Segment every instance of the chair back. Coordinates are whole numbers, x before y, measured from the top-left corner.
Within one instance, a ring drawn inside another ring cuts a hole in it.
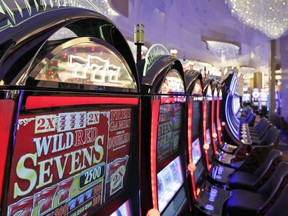
[[[283,190],[287,185],[288,181],[288,162],[281,162],[273,173],[269,179],[258,191],[262,196],[266,197],[266,201],[262,206],[260,211],[267,211],[275,202],[280,195]]]
[[[275,149],[278,145],[280,136],[280,132],[276,127],[272,127],[268,129],[265,134],[260,141],[259,145],[268,145],[272,143],[274,143]]]

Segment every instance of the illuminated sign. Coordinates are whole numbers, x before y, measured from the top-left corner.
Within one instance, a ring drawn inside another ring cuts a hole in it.
[[[101,57],[95,56],[87,55],[87,59],[80,56],[74,55],[70,55],[68,58],[68,64],[65,66],[69,68],[74,72],[72,74],[68,73],[59,73],[60,79],[65,81],[66,80],[70,78],[79,78],[86,79],[90,77],[90,81],[103,82],[107,81],[105,80],[106,76],[108,78],[108,82],[118,82],[118,78],[120,74],[120,69],[122,68],[115,66],[117,65],[110,64],[109,60],[102,59]]]
[[[207,88],[207,89],[206,93],[205,98],[207,101],[211,101],[213,99],[212,95],[213,97],[211,85],[210,83]]]
[[[147,76],[146,75],[148,71],[156,60],[161,56],[166,55],[170,55],[169,51],[162,45],[160,44],[153,44],[148,50],[145,57],[145,63],[143,71],[143,76]]]
[[[206,96],[210,96],[211,98],[212,94],[212,89],[210,83],[207,90]]]
[[[192,95],[202,95],[203,94],[202,89],[201,81],[199,80],[197,80],[194,85],[193,92],[192,90]]]
[[[184,83],[178,71],[174,69],[173,69],[169,71],[165,77],[159,90],[159,93],[166,94],[179,93],[183,93],[185,92]]]
[[[11,170],[10,184],[8,196],[8,215],[72,215],[87,214],[94,211],[125,186],[127,178],[127,168],[129,159],[131,130],[131,108],[121,108],[117,109],[93,110],[84,110],[76,112],[70,112],[56,113],[44,115],[38,115],[20,116],[13,159]]]
[[[259,89],[255,88],[256,89],[253,89],[252,93],[252,97],[255,98],[259,98],[260,97],[260,93]]]
[[[218,97],[218,91],[216,87],[214,90],[214,94],[213,96],[216,100]]]
[[[219,99],[222,100],[222,90],[220,88],[219,93]]]
[[[125,64],[125,60],[116,52],[118,51],[106,47],[103,41],[92,41],[87,38],[78,39],[73,39],[56,47],[44,58],[41,56],[42,59],[34,69],[34,73],[38,75],[34,78],[37,80],[42,80],[56,82],[73,83],[77,84],[107,86],[123,88],[129,88],[136,89],[136,82],[129,67]]]

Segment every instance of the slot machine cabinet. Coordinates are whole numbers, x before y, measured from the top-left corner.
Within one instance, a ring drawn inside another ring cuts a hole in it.
[[[1,157],[1,215],[119,215],[140,215],[139,189],[139,139],[140,92],[138,74],[132,54],[126,41],[114,24],[104,16],[92,11],[76,8],[60,8],[53,10],[41,11],[16,25],[0,31],[0,45],[8,49],[3,50],[0,66],[2,85],[0,91],[0,119],[8,125],[1,131],[5,134],[1,140],[5,150],[0,153],[6,157]],[[6,38],[13,38],[13,43]]]
[[[218,155],[218,147],[219,145],[217,133],[217,126],[218,128],[217,121],[218,121],[217,114],[217,105],[219,98],[218,87],[218,83],[215,81],[213,81],[212,90],[212,94],[213,96],[211,104],[211,125],[210,129],[212,133],[212,143],[213,151],[215,156]]]
[[[252,91],[252,107],[255,112],[258,112],[260,107],[261,100],[260,95],[261,97],[260,89],[258,88],[254,88]]]
[[[204,141],[203,146],[204,150],[204,154],[206,161],[207,170],[209,171],[211,168],[211,164],[213,159],[214,153],[213,145],[212,140],[212,121],[213,123],[212,115],[214,112],[214,103],[212,89],[213,80],[211,79],[206,79],[203,83],[203,105],[202,109],[203,113],[203,139]]]
[[[185,75],[185,79],[187,87],[186,90],[188,97],[187,101],[188,107],[188,144],[187,148],[188,158],[188,163],[189,183],[191,195],[191,202],[193,203],[192,210],[192,215],[221,215],[222,211],[222,207],[226,200],[230,197],[230,193],[224,189],[213,186],[207,179],[208,172],[206,163],[205,152],[203,146],[204,140],[205,140],[203,132],[203,121],[205,113],[202,112],[204,103],[203,102],[203,86],[201,73],[197,71],[188,71]]]
[[[195,70],[185,72],[185,77],[187,97],[188,115],[187,117],[188,121],[187,135],[188,135],[187,149],[188,157],[188,165],[190,184],[190,192],[191,190],[193,200],[196,200],[201,190],[201,185],[203,181],[203,177],[207,174],[205,167],[206,167],[206,162],[203,153],[203,138],[202,127],[203,121],[202,102],[203,98],[202,81],[202,76],[200,72]]]
[[[148,51],[145,59],[138,63],[140,73],[144,74],[141,82],[142,110],[142,141],[141,156],[142,160],[141,167],[142,179],[141,188],[141,199],[142,215],[146,215],[152,209],[163,215],[176,215],[189,214],[190,209],[187,178],[186,173],[186,151],[185,147],[186,139],[186,122],[185,117],[186,109],[185,84],[182,66],[179,60],[169,54],[165,47],[158,44],[152,46]]]
[[[243,101],[243,106],[250,106],[251,104],[251,92],[249,88],[248,90],[244,91],[243,94],[243,99],[242,97]]]
[[[218,145],[216,145],[217,147],[217,149],[221,149],[223,144],[224,144],[223,130],[225,123],[225,122],[222,123],[220,112],[220,106],[222,99],[222,87],[220,83],[219,83],[217,87],[218,91],[218,99],[216,101],[216,110],[215,115],[216,119],[215,119],[217,127],[217,141]]]
[[[241,143],[239,139],[239,134],[240,126],[239,121],[235,115],[234,116],[232,108],[233,98],[238,84],[237,79],[235,73],[230,73],[226,78],[226,79],[222,81],[221,86],[222,84],[222,100],[220,104],[220,116],[223,127],[224,128],[223,133],[224,140],[228,143],[233,144],[234,144],[240,147]]]

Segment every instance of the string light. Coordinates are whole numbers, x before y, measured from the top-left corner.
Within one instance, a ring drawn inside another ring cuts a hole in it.
[[[257,70],[253,67],[243,66],[241,66],[239,70],[239,73],[245,74],[249,74],[257,72],[255,71]]]
[[[230,7],[232,15],[238,18],[242,22],[247,25],[263,33],[272,39],[277,39],[281,37],[288,29],[288,0],[225,0],[225,3]]]

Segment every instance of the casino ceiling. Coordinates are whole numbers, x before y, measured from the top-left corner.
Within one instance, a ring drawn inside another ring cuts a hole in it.
[[[254,67],[258,70],[265,73],[265,71],[270,70],[270,61],[271,39],[261,32],[243,24],[237,17],[232,16],[230,8],[224,0],[149,0],[131,0],[111,1],[112,8],[118,8],[119,15],[112,18],[116,23],[126,37],[133,41],[134,24],[144,24],[144,29],[145,45],[149,46],[153,43],[160,43],[164,45],[169,49],[177,49],[179,58],[183,59],[198,60],[212,64],[218,67],[233,66],[247,66]],[[207,45],[204,40],[212,40],[235,44],[240,47],[239,52],[234,56],[224,56],[207,49]],[[276,62],[280,58],[278,53],[279,47],[278,40],[276,40]]]

